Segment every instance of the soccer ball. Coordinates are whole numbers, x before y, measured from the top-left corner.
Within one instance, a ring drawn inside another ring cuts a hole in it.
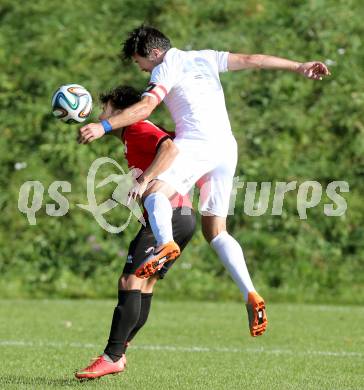
[[[68,84],[62,86],[53,94],[52,101],[52,112],[55,117],[67,123],[80,123],[86,120],[86,118],[90,115],[92,108],[92,98],[90,94],[83,86],[76,84]]]

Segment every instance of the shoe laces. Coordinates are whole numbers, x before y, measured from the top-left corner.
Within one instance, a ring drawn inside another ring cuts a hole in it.
[[[93,359],[92,359],[90,364],[88,368],[90,369],[94,369],[95,368],[103,362],[102,356],[97,357],[99,358]]]

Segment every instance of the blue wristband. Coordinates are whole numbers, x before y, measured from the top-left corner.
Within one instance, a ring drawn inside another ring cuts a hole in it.
[[[108,133],[112,131],[112,127],[109,121],[107,120],[102,120],[101,123],[104,129],[105,133]]]

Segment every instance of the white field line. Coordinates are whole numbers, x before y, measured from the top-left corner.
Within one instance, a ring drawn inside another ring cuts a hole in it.
[[[359,352],[339,351],[329,351],[307,350],[306,351],[275,348],[271,349],[263,348],[240,348],[218,347],[200,347],[196,346],[186,347],[182,347],[167,345],[133,345],[129,348],[136,350],[142,350],[161,351],[203,353],[219,352],[222,353],[258,353],[276,355],[310,356],[343,357],[349,357],[364,358],[364,353]],[[99,349],[101,346],[89,343],[73,343],[45,341],[32,341],[10,340],[0,340],[0,347],[4,347],[8,346],[13,347],[48,348],[64,348],[66,347],[84,349],[84,348],[95,349]]]

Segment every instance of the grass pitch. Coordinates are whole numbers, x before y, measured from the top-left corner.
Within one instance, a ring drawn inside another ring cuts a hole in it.
[[[1,366],[0,389],[96,388],[113,389],[276,389],[364,389],[364,307],[278,304],[268,304],[269,328],[264,336],[252,339],[248,333],[246,313],[243,305],[235,303],[185,302],[165,302],[154,299],[149,322],[136,338],[128,352],[128,369],[122,374],[89,382],[80,383],[73,379],[73,372],[78,368],[83,367],[103,350],[108,335],[114,301],[70,301],[66,300],[44,301],[26,301],[6,300],[0,301],[0,346]]]

